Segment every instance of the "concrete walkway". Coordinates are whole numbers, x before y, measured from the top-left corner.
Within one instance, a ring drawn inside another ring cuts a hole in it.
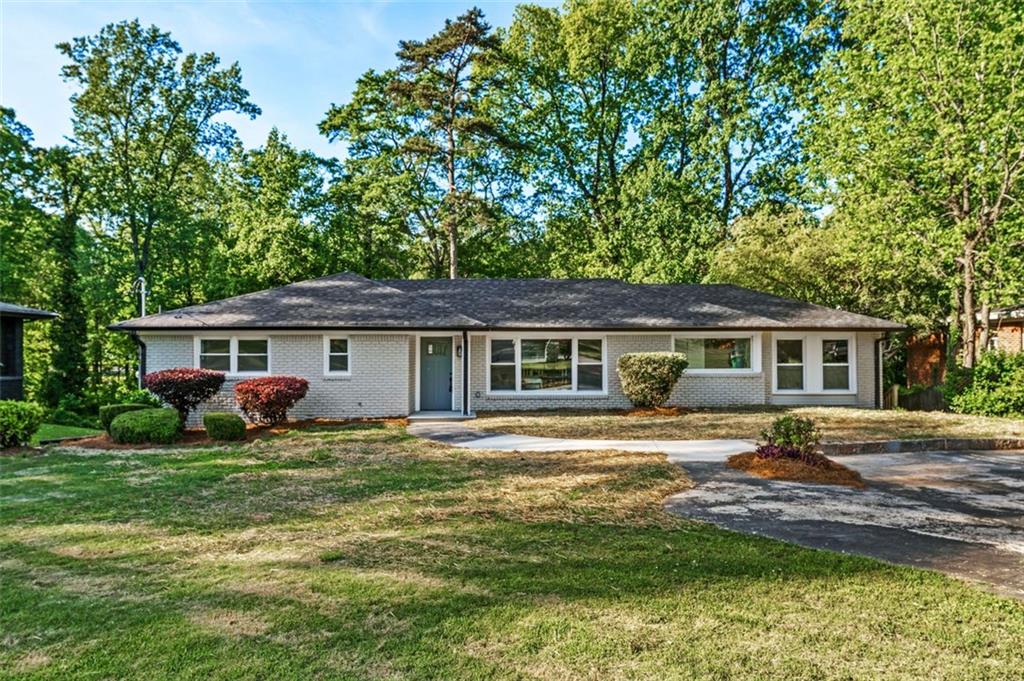
[[[417,422],[408,424],[407,431],[412,435],[462,448],[507,451],[522,451],[547,452],[589,450],[610,450],[664,453],[670,461],[677,463],[723,463],[730,455],[751,451],[756,443],[746,440],[611,440],[554,438],[496,433],[477,430],[461,423],[445,422]]]

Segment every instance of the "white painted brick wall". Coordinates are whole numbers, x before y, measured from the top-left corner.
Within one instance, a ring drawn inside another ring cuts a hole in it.
[[[323,336],[319,334],[305,335],[270,335],[271,374],[299,376],[308,380],[310,385],[307,395],[288,413],[291,418],[343,418],[403,416],[409,413],[409,391],[410,365],[409,336],[405,334],[349,335],[351,377],[325,376],[323,369]],[[191,336],[161,336],[146,338],[147,354],[147,371],[193,366],[193,340]],[[245,378],[228,377],[219,393],[202,405],[190,419],[192,426],[201,423],[201,415],[209,411],[228,411],[239,413],[234,397],[234,385]]]
[[[350,335],[352,377],[324,377],[323,372],[323,343],[321,335],[271,335],[271,373],[301,376],[310,381],[310,393],[289,414],[296,418],[314,417],[335,418],[401,416],[412,412],[415,404],[416,346],[414,334],[382,334]],[[684,374],[668,403],[681,407],[697,407],[774,404],[811,404],[874,407],[875,400],[874,333],[864,332],[857,335],[857,395],[771,395],[771,362],[772,334],[765,332],[762,343],[762,373],[748,376],[698,376]],[[470,336],[471,404],[472,410],[589,409],[630,408],[630,403],[623,393],[615,367],[619,356],[627,352],[660,351],[671,349],[670,334],[607,335],[608,395],[569,394],[564,396],[486,395],[486,349],[484,335]],[[193,341],[190,335],[146,336],[148,371],[193,365]],[[200,414],[208,410],[237,411],[232,390],[237,379],[229,378],[221,392],[200,409]],[[461,360],[457,359],[453,384],[457,409],[461,400]],[[461,344],[461,337],[454,337],[453,348]]]

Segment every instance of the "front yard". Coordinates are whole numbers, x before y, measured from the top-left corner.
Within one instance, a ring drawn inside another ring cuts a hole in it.
[[[821,430],[824,442],[844,442],[874,440],[933,438],[1024,438],[1024,421],[936,412],[917,412],[844,408],[802,407],[798,408],[766,408],[701,410],[676,416],[635,416],[617,412],[537,412],[506,415],[496,412],[482,414],[467,424],[483,430],[539,436],[592,439],[757,439],[761,431],[780,415],[791,413],[814,419]]]
[[[37,457],[0,457],[0,675],[15,678],[692,678],[1007,678],[1019,675],[1024,661],[1024,605],[936,574],[740,535],[676,518],[662,511],[663,498],[690,485],[682,470],[658,455],[599,452],[528,454],[455,450],[411,438],[398,426],[367,426],[306,431],[232,447],[127,452],[51,450]]]

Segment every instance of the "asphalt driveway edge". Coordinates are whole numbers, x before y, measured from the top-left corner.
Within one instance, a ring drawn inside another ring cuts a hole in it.
[[[1024,439],[1006,438],[932,438],[928,439],[875,441],[834,443],[821,443],[820,451],[827,456],[935,451],[967,451],[976,450],[991,451],[1024,449]]]

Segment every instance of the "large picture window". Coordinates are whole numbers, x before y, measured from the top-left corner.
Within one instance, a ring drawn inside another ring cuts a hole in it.
[[[539,393],[600,392],[605,391],[605,344],[602,338],[544,337],[519,337],[515,338],[489,338],[489,391],[496,392]]]
[[[752,369],[752,337],[726,337],[677,337],[674,341],[674,350],[687,356],[688,370],[743,370],[748,371]]]
[[[525,391],[534,390],[572,390],[572,339],[522,339],[521,344],[521,369],[520,388]]]
[[[216,338],[200,338],[196,340],[195,353],[195,367],[224,372],[229,374],[254,375],[267,374],[270,370],[269,338],[222,337]]]

